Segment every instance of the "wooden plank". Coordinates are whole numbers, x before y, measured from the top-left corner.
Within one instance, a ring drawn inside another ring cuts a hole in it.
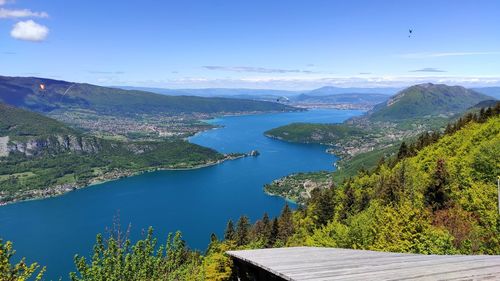
[[[256,250],[229,251],[228,255],[263,269],[287,280],[430,280],[500,280],[500,256],[474,255],[424,255],[381,252],[348,249],[303,247],[292,247],[290,248],[260,249]]]

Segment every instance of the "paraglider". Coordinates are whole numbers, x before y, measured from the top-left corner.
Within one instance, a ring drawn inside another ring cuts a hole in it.
[[[45,84],[39,84],[39,87],[40,91],[44,91],[46,87]]]
[[[412,36],[413,30],[414,29],[409,29],[409,33],[408,38],[410,38]]]

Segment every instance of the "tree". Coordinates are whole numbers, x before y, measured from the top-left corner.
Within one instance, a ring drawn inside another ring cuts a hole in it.
[[[294,231],[293,220],[291,209],[289,207],[287,203],[284,207],[280,216],[278,220],[279,226],[278,239],[283,240],[281,241],[286,242],[290,236],[292,236]]]
[[[219,241],[215,233],[211,233],[210,240],[210,242],[206,251],[207,254],[211,252],[212,250],[218,246],[219,242]]]
[[[255,223],[252,229],[252,235],[251,239],[254,240],[263,240],[265,244],[270,234],[271,230],[271,222],[267,213],[264,213],[263,218]]]
[[[355,192],[354,188],[353,188],[350,180],[345,183],[343,191],[344,192],[343,205],[342,213],[340,214],[340,218],[343,220],[347,219],[347,218],[355,209],[356,199]]]
[[[249,218],[246,216],[241,216],[237,223],[236,232],[236,239],[235,239],[238,246],[246,245],[249,241],[249,237],[250,227]]]
[[[233,220],[229,220],[227,224],[224,236],[224,240],[235,240],[235,234],[234,225],[232,221]]]
[[[11,264],[11,258],[16,254],[12,244],[9,240],[4,244],[0,238],[0,280],[5,281],[23,281],[28,279],[32,280],[34,276],[36,281],[41,280],[45,271],[45,267],[41,268],[36,262],[28,266],[24,258],[16,264]],[[38,273],[35,278],[35,274],[38,270]]]
[[[448,201],[449,195],[448,181],[449,175],[446,169],[445,163],[445,159],[438,159],[437,162],[436,167],[432,176],[432,182],[427,188],[425,192],[425,202],[427,206],[432,208],[433,211],[443,209]]]
[[[314,189],[311,194],[310,204],[313,206],[311,211],[314,217],[315,217],[315,221],[317,225],[322,226],[326,225],[334,216],[335,202],[335,191],[333,187],[324,190]]]
[[[397,156],[397,159],[400,160],[408,156],[409,154],[409,152],[408,147],[404,141],[403,141],[400,146]]]
[[[273,247],[275,244],[278,238],[279,232],[279,223],[277,218],[274,218],[272,222],[271,231],[269,236],[267,240],[267,244],[266,247],[269,248]]]
[[[263,227],[263,231],[262,236],[266,239],[268,239],[271,234],[272,230],[272,222],[271,222],[269,217],[267,213],[268,212],[264,213],[262,220]]]

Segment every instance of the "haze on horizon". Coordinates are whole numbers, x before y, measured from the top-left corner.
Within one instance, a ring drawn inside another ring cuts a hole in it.
[[[341,87],[402,87],[417,83],[429,82],[475,86],[500,86],[500,2],[495,0],[421,1],[319,1],[262,0],[250,1],[153,1],[82,1],[0,0],[0,75],[13,76],[35,76],[110,86],[115,85],[172,88],[255,88],[301,90],[330,85]],[[409,28],[414,31],[409,38]]]

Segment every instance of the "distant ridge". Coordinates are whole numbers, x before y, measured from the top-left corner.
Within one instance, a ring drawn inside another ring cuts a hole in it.
[[[401,88],[382,87],[372,88],[364,88],[354,87],[346,88],[329,86],[325,86],[308,92],[308,95],[325,95],[348,94],[354,94],[358,93],[365,94],[377,94],[392,95],[398,92]]]
[[[118,89],[87,84],[32,77],[10,77],[0,76],[0,101],[16,106],[40,112],[48,112],[60,109],[89,109],[101,113],[117,115],[125,115],[147,113],[176,114],[183,113],[227,113],[250,112],[290,111],[297,109],[283,104],[261,101],[220,98],[210,98],[191,96],[167,96],[144,91]]]
[[[489,96],[493,97],[497,99],[500,99],[500,87],[484,87],[480,88],[474,88],[472,89],[480,93],[485,94]]]

